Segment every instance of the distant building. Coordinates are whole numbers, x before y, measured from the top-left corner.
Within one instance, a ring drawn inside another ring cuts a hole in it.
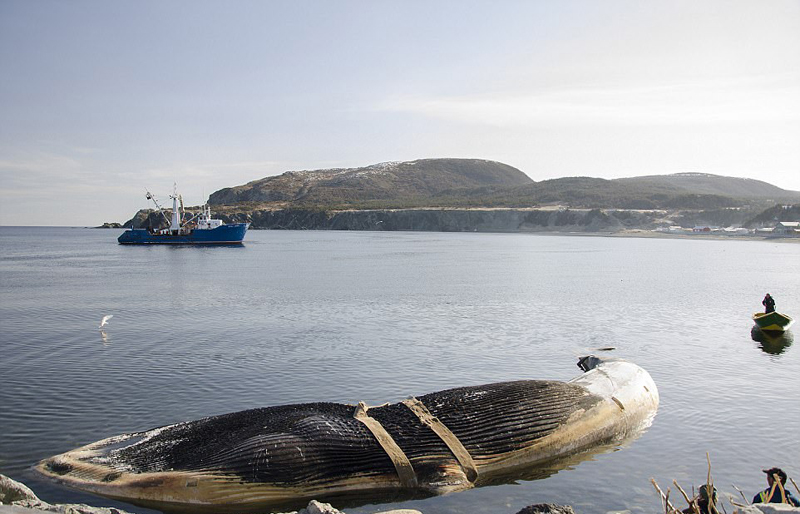
[[[670,226],[661,226],[654,229],[657,232],[680,233],[692,232],[690,230],[682,227],[678,225],[672,225]]]
[[[717,231],[719,231],[719,227],[713,226],[704,225],[701,225],[693,227],[692,232],[697,233],[707,233]]]
[[[723,229],[723,231],[726,235],[748,235],[750,232],[747,228],[739,227],[727,227]]]
[[[785,221],[779,222],[773,227],[772,233],[773,235],[790,236],[796,236],[800,235],[800,222],[794,221],[791,222]]]

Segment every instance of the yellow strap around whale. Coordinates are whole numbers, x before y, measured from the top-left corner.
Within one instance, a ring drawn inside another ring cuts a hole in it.
[[[401,402],[405,405],[418,417],[421,422],[431,428],[447,446],[453,454],[461,466],[470,482],[474,482],[477,478],[478,474],[477,469],[471,456],[464,446],[451,430],[436,417],[432,415],[422,402],[415,398],[411,398]]]
[[[378,421],[367,414],[369,407],[363,402],[360,401],[354,412],[354,418],[364,424],[370,431],[392,461],[396,470],[401,483],[405,487],[417,487],[417,482],[416,475],[411,463],[403,451],[397,444],[391,436]]]

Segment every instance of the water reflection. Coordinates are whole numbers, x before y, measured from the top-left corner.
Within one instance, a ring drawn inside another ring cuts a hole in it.
[[[107,346],[111,343],[111,339],[110,337],[105,330],[101,329],[100,328],[99,334],[100,332],[101,342],[103,346]]]
[[[754,341],[758,342],[761,350],[766,353],[774,355],[779,355],[785,352],[791,345],[793,341],[793,336],[791,332],[787,331],[782,333],[778,332],[764,331],[760,329],[756,324],[751,330],[751,337]]]

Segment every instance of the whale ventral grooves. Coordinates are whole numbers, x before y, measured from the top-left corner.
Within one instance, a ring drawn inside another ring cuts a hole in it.
[[[248,410],[165,427],[131,445],[109,451],[103,457],[105,462],[135,473],[167,471],[211,471],[236,476],[243,481],[293,484],[339,478],[342,474],[389,475],[395,473],[394,465],[366,427],[353,417],[354,406],[334,403],[309,403]],[[576,410],[593,406],[600,399],[578,386],[556,381],[516,381],[452,389],[419,396],[418,400],[451,431],[475,460],[490,459],[526,447],[555,430]],[[443,466],[459,467],[459,463],[439,436],[402,403],[369,408],[369,415],[379,421],[407,456],[419,478],[438,474]]]

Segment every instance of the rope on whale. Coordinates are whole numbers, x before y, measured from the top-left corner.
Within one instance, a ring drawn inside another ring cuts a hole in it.
[[[359,402],[354,413],[354,418],[363,423],[370,431],[394,465],[401,483],[405,487],[416,487],[418,483],[415,471],[410,461],[403,451],[379,421],[368,415],[369,407],[363,402]],[[478,475],[477,469],[471,456],[455,434],[425,407],[424,403],[413,397],[401,402],[416,415],[420,422],[431,429],[445,444],[452,453],[462,468],[469,481],[474,483]]]
[[[422,402],[416,398],[411,398],[401,402],[405,405],[418,417],[421,422],[432,429],[448,447],[458,461],[465,473],[469,481],[474,483],[478,476],[478,472],[472,457],[460,441],[450,429],[428,410]]]
[[[370,417],[367,413],[369,407],[363,402],[360,401],[354,412],[354,418],[363,423],[370,431],[391,460],[396,470],[401,483],[405,487],[417,487],[417,479],[412,465],[408,458],[384,427],[374,418]]]

